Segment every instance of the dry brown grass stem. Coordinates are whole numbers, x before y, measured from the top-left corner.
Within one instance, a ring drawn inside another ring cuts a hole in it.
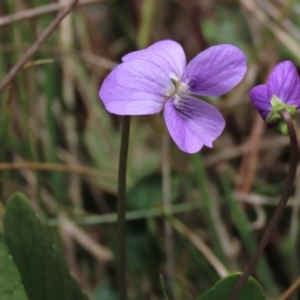
[[[39,48],[42,43],[49,37],[58,26],[61,22],[73,9],[77,4],[79,0],[74,0],[67,5],[66,4],[64,8],[53,21],[44,31],[38,38],[34,43],[25,53],[14,67],[9,71],[7,75],[2,81],[0,84],[0,94],[7,87],[14,78],[16,75],[31,58]]]
[[[298,277],[287,290],[283,293],[279,299],[280,300],[286,300],[290,299],[292,295],[297,291],[295,290],[298,290],[300,286],[300,277]]]
[[[0,18],[0,27],[6,26],[11,24],[12,22],[16,22],[33,18],[43,16],[43,15],[56,12],[73,2],[70,1],[69,3],[54,3],[47,5],[26,10],[18,12],[12,15],[1,17]],[[96,3],[110,1],[108,0],[79,0],[77,5],[80,6]]]
[[[47,54],[54,55],[62,59],[79,59],[86,63],[91,65],[100,67],[104,69],[111,70],[116,67],[118,63],[104,57],[83,51],[74,51],[74,49],[70,50],[61,49],[61,47],[56,46],[48,46],[50,45],[44,46],[42,45],[39,49],[39,51]],[[30,61],[25,64],[23,68],[31,67],[48,63],[50,63],[54,60],[50,59],[40,60]],[[0,53],[13,51],[14,47],[12,44],[1,43],[0,49]],[[28,43],[20,43],[19,46],[21,51],[28,49],[29,45]]]
[[[252,128],[249,140],[249,148],[247,152],[245,152],[240,166],[238,178],[235,188],[236,192],[246,193],[250,192],[254,181],[258,162],[259,148],[260,143],[265,129],[265,124],[261,117],[257,113]]]
[[[300,61],[300,46],[293,37],[278,25],[266,14],[264,10],[262,10],[254,0],[240,0],[240,2],[247,10],[251,12],[258,21],[269,29],[280,42],[288,48],[299,61]]]
[[[77,226],[71,222],[67,220],[64,220],[61,224],[61,229],[64,233],[69,235],[70,236],[76,241],[85,249],[92,254],[98,259],[102,261],[108,261],[112,260],[113,256],[112,251],[107,248],[99,244],[93,239],[85,232]]]
[[[203,242],[199,236],[192,231],[180,221],[174,218],[173,217],[171,223],[173,227],[173,228],[189,240],[203,255],[215,270],[220,277],[222,278],[228,275],[230,273],[229,272],[225,267],[219,260],[207,245]]]
[[[82,166],[70,166],[62,164],[57,163],[31,162],[12,162],[10,163],[0,163],[0,171],[7,170],[13,170],[26,169],[42,171],[53,171],[69,173],[77,174],[82,175],[89,177],[95,177],[107,180],[112,180],[116,181],[116,174],[110,174],[106,172],[105,173],[94,169]]]
[[[271,3],[271,1],[258,1],[257,3],[265,12],[267,14],[277,22],[280,22],[280,24],[286,31],[290,33],[294,36],[296,40],[300,40],[300,32],[297,26],[290,20],[289,19],[282,16],[282,11],[278,9],[277,8],[276,6]],[[293,9],[294,11],[294,6]]]
[[[212,154],[208,155],[205,159],[204,164],[206,166],[211,166],[221,162],[236,158],[249,151],[249,150],[251,146],[249,142],[249,141],[237,146],[233,146],[226,148],[219,152]],[[276,148],[285,147],[289,145],[289,140],[287,136],[278,136],[280,137],[275,137],[265,138],[259,143],[258,148],[263,150]]]

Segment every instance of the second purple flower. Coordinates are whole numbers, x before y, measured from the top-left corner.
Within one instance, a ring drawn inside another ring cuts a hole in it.
[[[194,95],[211,96],[219,96],[225,94],[238,84],[244,76],[246,71],[246,60],[244,54],[237,48],[231,45],[221,45],[211,47],[197,55],[187,66],[183,48],[176,41],[165,40],[156,43],[146,49],[133,52],[123,57],[123,63],[119,65],[106,77],[99,91],[99,96],[109,112],[120,115],[144,115],[157,113],[163,110],[166,124],[171,136],[180,149],[188,153],[195,153],[205,145],[212,148],[212,143],[223,131],[225,122],[219,111],[211,105],[192,96]]]
[[[251,89],[249,96],[252,103],[266,123],[270,125],[275,125],[281,121],[280,111],[285,110],[289,112],[292,116],[294,114],[295,110],[300,108],[300,81],[297,69],[291,61],[285,61],[278,64],[271,73],[266,84],[259,85]]]

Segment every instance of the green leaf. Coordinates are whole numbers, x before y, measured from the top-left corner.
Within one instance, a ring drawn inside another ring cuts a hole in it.
[[[14,262],[12,257],[9,253],[5,240],[2,233],[0,231],[0,270],[1,274],[0,279],[0,300],[28,300],[26,293],[23,286],[20,274]]]
[[[198,300],[212,300],[229,299],[230,296],[238,281],[241,276],[241,273],[234,273],[218,281],[212,288],[207,291],[201,296],[196,299]],[[245,285],[242,290],[238,300],[266,300],[266,298],[261,287],[256,280],[250,277]]]
[[[53,243],[46,228],[36,216],[27,198],[21,194],[17,193],[11,196],[6,206],[6,210],[4,218],[4,235],[10,252],[20,272],[25,289],[30,300],[71,300],[88,300],[87,296],[83,294],[79,286],[75,280],[69,273],[65,265],[62,257],[57,248]]]

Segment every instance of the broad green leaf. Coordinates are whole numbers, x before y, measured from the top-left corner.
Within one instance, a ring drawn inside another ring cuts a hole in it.
[[[5,240],[2,233],[0,231],[0,270],[1,274],[0,279],[0,300],[28,300],[26,293],[23,286],[20,274],[16,266],[12,257],[9,253]]]
[[[241,275],[238,273],[234,273],[218,281],[212,288],[207,291],[201,296],[196,299],[198,300],[225,300],[229,298]],[[256,280],[251,277],[249,278],[237,300],[266,300],[266,298],[261,287]]]
[[[11,196],[7,204],[4,219],[4,235],[10,252],[20,272],[27,295],[30,300],[87,300],[87,296],[83,293],[74,278],[70,275],[58,250],[51,240],[47,230],[41,222],[36,216],[27,198],[21,194],[17,193]]]

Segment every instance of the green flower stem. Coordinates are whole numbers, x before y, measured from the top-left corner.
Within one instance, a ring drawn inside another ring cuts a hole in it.
[[[163,202],[163,206],[166,214],[171,215],[171,193],[170,174],[171,170],[170,153],[170,137],[168,132],[165,128],[162,139],[162,182]],[[165,244],[166,250],[166,283],[167,289],[172,298],[173,291],[174,271],[174,244],[173,229],[171,225],[166,218],[164,221]]]
[[[127,300],[126,283],[126,170],[129,139],[130,123],[130,116],[124,116],[122,123],[122,133],[120,153],[119,163],[118,184],[118,240],[117,244],[118,248],[118,273],[119,295],[120,300]],[[140,30],[137,35],[136,44],[138,49],[142,49],[146,47],[149,41],[155,9],[156,0],[144,0],[142,4],[142,12]],[[112,4],[115,12],[118,18],[122,28],[126,33],[129,39],[133,41],[134,37],[131,30],[123,16],[124,15],[118,8],[117,4]]]
[[[282,110],[281,115],[287,126],[290,139],[291,153],[289,170],[288,174],[282,194],[279,203],[271,220],[269,223],[256,251],[250,260],[244,272],[231,295],[230,300],[237,300],[238,297],[241,291],[255,267],[258,260],[262,254],[271,237],[276,229],[285,209],[288,200],[292,190],[294,181],[296,176],[297,167],[299,159],[298,144],[294,126],[293,125],[291,118],[288,112]]]
[[[129,140],[130,126],[130,116],[124,116],[122,120],[122,127],[120,153],[119,161],[118,182],[118,202],[117,206],[118,222],[118,237],[117,241],[118,257],[118,273],[119,295],[120,300],[127,300],[126,281],[126,179],[127,161]]]

